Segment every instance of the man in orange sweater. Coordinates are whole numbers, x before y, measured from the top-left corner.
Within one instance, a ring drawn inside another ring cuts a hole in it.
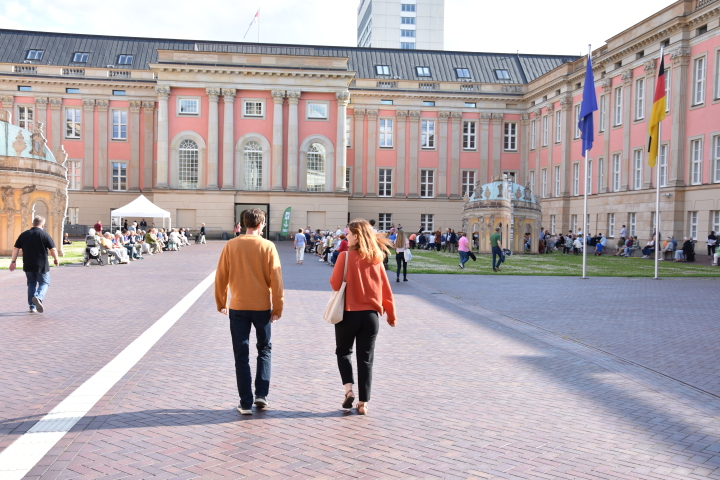
[[[215,282],[215,294],[217,309],[224,315],[228,315],[228,289],[231,294],[229,309],[230,326],[235,360],[236,378],[240,401],[237,410],[244,415],[252,414],[253,395],[252,390],[252,379],[249,362],[249,336],[252,326],[255,326],[258,352],[254,402],[257,408],[268,408],[267,398],[269,389],[271,366],[271,325],[281,317],[284,299],[281,266],[277,251],[273,243],[261,237],[262,231],[265,226],[265,213],[259,209],[251,209],[244,212],[244,221],[246,228],[246,234],[236,237],[225,245],[218,263]]]

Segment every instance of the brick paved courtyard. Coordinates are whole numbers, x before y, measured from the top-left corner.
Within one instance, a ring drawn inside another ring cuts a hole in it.
[[[593,279],[487,276],[415,275],[410,283],[393,283],[399,314],[398,328],[383,325],[378,340],[370,416],[341,412],[342,387],[335,365],[333,329],[320,318],[329,293],[329,267],[310,256],[302,267],[295,264],[290,244],[280,244],[286,287],[286,311],[273,330],[273,376],[269,411],[244,418],[238,414],[228,321],[215,312],[212,289],[207,290],[163,337],[30,471],[26,478],[506,478],[541,479],[720,478],[720,409],[718,301],[719,279]],[[211,243],[125,265],[87,268],[70,266],[54,269],[44,315],[25,314],[23,274],[0,275],[0,386],[0,450],[5,449],[134,340],[213,271],[222,243]]]

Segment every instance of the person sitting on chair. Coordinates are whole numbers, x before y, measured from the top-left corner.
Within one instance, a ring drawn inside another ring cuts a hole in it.
[[[687,238],[689,237],[684,237],[683,241],[683,245],[681,249],[676,250],[675,255],[675,262],[681,262],[687,260],[686,252],[691,252],[693,249],[692,242]]]
[[[654,241],[653,238],[650,238],[647,243],[645,247],[642,249],[643,257],[641,258],[648,259],[649,259],[652,253],[656,252],[655,251]]]

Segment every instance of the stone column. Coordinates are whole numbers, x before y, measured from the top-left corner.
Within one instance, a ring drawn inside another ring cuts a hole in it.
[[[221,188],[224,190],[234,190],[234,102],[236,94],[236,89],[222,89],[222,93],[224,101],[223,141],[223,157],[222,161],[223,171]]]
[[[347,192],[345,185],[345,179],[347,164],[347,145],[346,130],[347,108],[350,98],[350,93],[346,91],[336,93],[337,109],[337,131],[335,169],[335,192]]]
[[[84,148],[83,169],[83,190],[94,191],[94,174],[96,169],[94,159],[94,120],[95,100],[84,99],[82,102],[83,106],[83,120],[82,118],[83,129],[82,136]]]
[[[35,97],[35,117],[36,123],[41,122],[45,127],[45,132],[47,132],[47,127],[48,123],[47,119],[48,105],[48,97]]]
[[[283,104],[285,96],[285,91],[281,90],[273,90],[271,93],[274,105],[273,114],[273,128],[271,168],[271,191],[283,191]],[[238,185],[238,188],[244,188],[244,185]]]
[[[409,126],[410,132],[410,150],[409,173],[409,179],[408,198],[419,198],[418,192],[419,186],[418,176],[419,172],[418,167],[419,139],[419,134],[421,111],[408,111],[410,122]]]
[[[10,95],[0,96],[0,102],[2,102],[2,108],[10,114],[10,118],[12,118],[13,112],[14,101],[14,97]],[[14,244],[15,239],[11,240]],[[11,251],[13,247],[11,245],[10,249]],[[11,238],[14,236],[12,235],[9,237]]]
[[[438,131],[436,132],[438,135],[438,164],[437,187],[437,198],[447,198],[447,153],[448,147],[447,143],[448,123],[450,112],[440,111],[438,114]]]
[[[170,92],[170,86],[157,86],[156,90],[158,97],[158,121],[157,144],[157,152],[156,179],[155,188],[164,189],[169,188],[168,182],[169,146],[168,100]]]
[[[668,163],[668,186],[681,186],[685,185],[686,159],[685,155],[686,143],[686,129],[688,96],[689,69],[691,50],[687,47],[680,47],[670,53],[672,64],[671,101],[671,108],[672,118],[670,148]]]
[[[57,151],[60,147],[63,136],[62,132],[64,128],[64,123],[61,116],[62,112],[62,98],[50,98],[49,102],[51,110],[51,143],[53,152]]]
[[[109,100],[96,100],[98,116],[98,186],[97,191],[108,191],[110,173],[109,172],[108,149],[108,114]]]
[[[479,143],[480,163],[480,185],[488,183],[489,179],[489,125],[492,114],[488,113],[480,113],[480,139]]]
[[[561,196],[565,197],[571,196],[572,172],[572,142],[575,126],[573,115],[573,96],[565,96],[560,101],[560,108],[562,112],[562,129],[563,141],[561,145]],[[582,175],[584,171],[583,161],[579,170],[582,179]],[[580,181],[581,185],[585,182]]]
[[[363,166],[364,134],[364,123],[365,109],[354,108],[354,114],[355,136],[354,142],[355,144],[355,157],[353,173],[353,196],[362,197],[363,195],[363,181],[364,175]]]
[[[606,193],[610,191],[612,166],[612,156],[610,148],[612,109],[612,81],[609,79],[605,79],[601,84],[601,85],[606,96],[606,116],[603,135],[603,145],[604,173],[603,171],[604,183],[599,186],[599,193]]]
[[[219,155],[218,140],[219,136],[218,125],[218,102],[220,93],[220,89],[214,88],[206,88],[206,93],[208,97],[208,158],[207,162],[206,189],[211,190],[218,190],[218,159]]]
[[[459,187],[460,181],[459,162],[460,148],[462,140],[461,136],[462,134],[461,128],[462,114],[458,112],[453,112],[450,117],[451,119],[451,133],[450,137],[451,155],[450,180],[450,193],[449,197],[452,199],[461,199]]]
[[[502,174],[501,161],[501,154],[503,147],[503,134],[502,130],[503,118],[503,113],[492,113],[493,125],[493,161],[492,176],[500,175]]]
[[[540,158],[542,139],[541,137],[542,133],[542,110],[537,108],[534,112],[534,117],[536,130],[535,135],[535,185],[532,186],[534,189],[533,193],[535,194],[539,202],[542,197],[542,183],[540,163],[541,157]]]
[[[633,110],[632,95],[633,70],[631,69],[622,74],[623,96],[623,110],[622,114],[623,120],[623,124],[622,128],[623,134],[623,151],[621,161],[621,190],[624,191],[630,190],[631,181],[630,180],[630,174],[632,170],[632,166],[630,136],[632,124],[632,114]]]
[[[548,134],[547,155],[547,170],[548,174],[547,197],[553,197],[555,192],[554,187],[555,183],[555,179],[553,161],[553,154],[556,136],[555,135],[555,127],[556,123],[554,109],[554,103],[550,102],[546,107],[546,115],[548,118]],[[540,144],[542,144],[542,123],[540,126],[541,131]],[[562,177],[561,179],[561,194],[562,192]],[[567,139],[564,140],[569,143]]]
[[[655,87],[656,60],[652,60],[644,64],[645,77],[645,105],[645,121],[649,123],[654,99]],[[656,184],[654,170],[649,165],[647,160],[648,152],[645,148],[643,162],[643,188],[651,188]],[[644,145],[648,145],[649,141],[649,132],[644,128],[645,140]]]
[[[404,199],[406,190],[405,188],[406,176],[406,122],[408,111],[400,111],[396,111],[397,127],[397,160],[396,181],[395,188],[396,192],[395,197]]]
[[[140,117],[141,101],[129,101],[130,115],[130,163],[128,167],[128,189],[132,192],[140,192]]]
[[[286,91],[289,107],[288,130],[287,171],[287,191],[298,191],[299,171],[299,146],[298,127],[299,123],[298,118],[298,107],[301,91]]]
[[[154,144],[153,139],[154,115],[155,101],[142,102],[142,106],[144,115],[143,122],[143,163],[142,167],[143,175],[143,180],[140,188],[145,192],[150,192],[153,184],[153,148]]]
[[[517,178],[517,182],[525,186],[529,180],[529,114],[525,113],[521,114],[520,129],[518,133],[518,139],[520,143],[521,164],[520,171]],[[530,186],[534,194],[534,186]]]
[[[365,174],[367,181],[365,197],[373,197],[377,196],[375,191],[376,183],[376,160],[377,144],[378,110],[367,110],[368,124],[367,153],[367,166]]]

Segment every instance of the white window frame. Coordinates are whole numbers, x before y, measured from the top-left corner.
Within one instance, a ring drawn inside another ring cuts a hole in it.
[[[346,148],[351,148],[352,142],[351,143],[352,133],[352,119],[350,116],[346,116]]]
[[[127,191],[127,162],[119,162],[111,161],[111,187],[112,191]]]
[[[636,228],[637,224],[636,219],[636,213],[631,211],[628,215],[628,234],[631,238],[637,235]]]
[[[112,123],[111,128],[111,139],[115,141],[127,141],[127,133],[128,123],[127,114],[128,114],[127,110],[117,110],[113,109],[111,112]]]
[[[530,183],[531,191],[534,195],[536,193],[535,176],[535,170],[530,170],[529,175],[529,179]]]
[[[17,125],[22,128],[32,131],[34,130],[35,116],[35,110],[34,106],[30,105],[17,105]],[[28,114],[32,118],[28,118]]]
[[[671,87],[672,75],[672,69],[666,69],[665,74],[665,82],[666,86],[665,90],[666,98],[666,113],[669,113],[671,109],[672,98],[671,95],[672,91]]]
[[[380,118],[379,121],[379,148],[393,148],[393,120],[388,118]]]
[[[702,185],[702,176],[703,139],[701,138],[690,139],[691,172],[691,185]]]
[[[31,60],[42,60],[43,54],[44,54],[44,50],[40,49],[29,49],[26,55],[26,59]]]
[[[504,126],[504,141],[503,145],[506,152],[517,152],[517,123],[507,122]]]
[[[536,133],[537,123],[536,119],[531,121],[530,130],[530,150],[535,150],[536,148]]]
[[[423,232],[430,232],[434,231],[434,214],[421,214],[421,219],[420,221],[422,229],[423,227]]]
[[[133,55],[126,54],[122,54],[118,56],[118,64],[121,65],[131,65],[133,61]]]
[[[616,192],[620,191],[621,183],[621,171],[622,167],[621,162],[621,154],[613,154],[612,161],[612,183],[613,187],[611,191]]]
[[[242,109],[242,114],[243,118],[251,118],[260,119],[265,118],[266,112],[265,103],[265,99],[259,99],[247,98],[242,101],[243,108]],[[256,112],[259,105],[259,113]]]
[[[643,185],[643,150],[638,149],[633,151],[633,190],[641,190]]]
[[[307,120],[314,121],[329,121],[329,102],[325,101],[306,101],[306,108]]]
[[[550,218],[550,229],[551,235],[555,235],[556,229],[556,215],[551,215]]]
[[[588,195],[592,195],[592,174],[593,170],[592,165],[593,164],[592,160],[588,160],[587,165],[586,179],[585,186]]]
[[[548,197],[547,192],[547,168],[545,168],[541,170],[541,182],[542,198],[546,198]]]
[[[607,111],[607,99],[608,95],[603,95],[600,97],[599,120],[598,132],[605,132],[605,127]]]
[[[476,180],[476,170],[463,170],[461,173],[461,196],[463,197],[466,195],[471,196],[474,191],[474,187]]]
[[[461,67],[454,69],[456,70],[456,74],[458,78],[465,78],[467,79],[472,78],[469,68]]]
[[[435,149],[435,134],[436,130],[435,125],[435,120],[427,120],[423,119],[421,122],[421,149]]]
[[[350,192],[352,183],[352,167],[347,166],[349,167],[346,167],[345,176],[346,191]]]
[[[705,55],[697,58],[693,62],[693,73],[692,106],[699,106],[705,104],[705,97],[706,67],[707,63]]]
[[[415,38],[416,36],[416,30],[414,29],[401,29],[401,37],[404,38]]]
[[[669,144],[661,144],[659,148],[658,157],[658,163],[660,170],[660,187],[666,187],[668,182],[668,164]]]
[[[713,179],[713,183],[720,183],[720,135],[713,136],[713,150],[712,155],[714,160]],[[720,233],[720,232],[716,231],[716,233]]]
[[[64,112],[65,116],[64,125],[64,139],[74,139],[76,140],[81,139],[82,121],[82,111],[78,108],[66,107]]]
[[[572,214],[571,217],[571,231],[577,233],[577,214]]]
[[[605,163],[604,158],[600,157],[598,160],[598,174],[597,178],[598,178],[597,192],[600,193],[602,189],[603,185],[605,179],[604,164]]]
[[[65,224],[70,225],[77,225],[79,222],[79,207],[68,207],[67,210],[67,215],[65,220]]]
[[[716,234],[720,233],[720,210],[716,210],[716,211],[711,212],[711,218],[712,226],[711,230],[715,232]]]
[[[85,52],[75,52],[73,56],[73,63],[87,63],[88,58],[89,54]]]
[[[608,238],[614,238],[615,234],[615,214],[613,213],[609,213],[608,216],[608,230],[607,232]]]
[[[176,112],[176,117],[201,117],[201,113],[202,103],[200,97],[179,96],[177,97]],[[196,111],[189,110],[183,111],[183,109],[191,106],[193,104],[190,102],[194,102],[196,107]]]
[[[386,232],[390,230],[392,223],[392,213],[378,213],[378,232]]]
[[[615,97],[614,99],[613,122],[613,126],[617,127],[622,125],[623,101],[622,102],[623,88],[621,87],[617,87],[614,92]]]
[[[68,186],[68,190],[81,190],[82,186],[82,175],[81,160],[73,159],[75,160],[68,160],[67,167],[68,169],[67,174],[67,178],[69,182]]]
[[[389,65],[375,65],[376,75],[382,75],[386,76],[390,75],[390,70]]]
[[[559,110],[555,112],[555,143],[561,143],[562,139],[562,112],[563,111]]]
[[[560,165],[555,165],[553,170],[554,174],[554,194],[555,198],[560,197],[561,185],[561,169]]]
[[[200,165],[200,147],[194,140],[186,138],[180,142],[178,149],[178,189],[197,189],[199,185]],[[195,145],[192,149],[183,147],[186,141],[191,142]],[[183,159],[189,162],[188,166],[183,165]],[[194,176],[194,182],[192,181]]]
[[[463,141],[462,145],[464,150],[468,150],[472,151],[477,149],[477,122],[473,121],[463,121]]]
[[[434,198],[434,185],[435,175],[434,177],[435,170],[431,169],[424,169],[420,171],[420,198]]]
[[[573,190],[573,196],[580,196],[580,166],[579,162],[575,162],[572,166]]]
[[[574,106],[574,133],[575,131],[574,139],[580,139],[582,133],[580,129],[579,128],[579,123],[581,108],[581,104],[578,104]]]
[[[265,173],[263,170],[263,149],[259,142],[255,140],[251,140],[244,145],[242,153],[243,157],[243,190],[260,191],[263,187],[263,177]]]
[[[542,147],[546,147],[548,146],[549,134],[549,115],[546,115],[542,117]]]
[[[380,168],[378,171],[378,197],[393,197],[393,184],[392,186],[393,173],[392,169],[388,168]]]
[[[645,87],[646,83],[644,78],[641,78],[636,81],[635,88],[635,120],[638,121],[645,119]]]
[[[419,77],[431,77],[431,72],[430,67],[424,66],[416,66],[416,75]]]
[[[698,240],[698,211],[689,211],[688,214],[689,236],[691,240]]]

